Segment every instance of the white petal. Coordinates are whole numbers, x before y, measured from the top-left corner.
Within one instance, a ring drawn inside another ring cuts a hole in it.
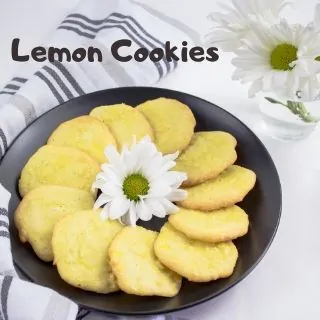
[[[159,181],[155,181],[154,183],[151,183],[150,188],[148,192],[149,195],[153,197],[164,197],[171,193],[172,188],[164,181],[159,179]]]
[[[121,187],[118,186],[111,183],[106,183],[100,188],[102,192],[103,193],[113,197],[118,196],[123,194]]]
[[[110,201],[112,198],[104,194],[101,194],[97,199],[94,204],[94,209],[100,208],[101,207]]]
[[[112,164],[117,164],[122,161],[121,160],[120,154],[118,152],[116,148],[116,146],[112,145],[108,145],[105,150],[104,152],[106,157],[107,157],[109,163]]]
[[[109,210],[110,206],[109,203],[101,210],[100,217],[103,220],[105,220],[109,218]]]
[[[161,177],[162,180],[166,182],[165,183],[169,185],[173,188],[177,188],[180,187],[183,182],[187,180],[187,174],[183,172],[173,171],[167,171],[169,172],[165,172]]]
[[[109,215],[112,220],[118,219],[128,211],[130,206],[130,200],[122,196],[119,196],[112,200],[112,201],[110,205]]]
[[[137,212],[138,217],[143,221],[147,221],[151,220],[152,216],[152,211],[148,208],[143,199],[139,199],[141,200],[136,204]]]
[[[164,218],[167,214],[167,213],[164,207],[161,203],[161,202],[154,199],[146,199],[145,202],[147,207],[151,210],[152,214],[160,218]]]
[[[186,199],[187,195],[188,194],[186,190],[178,189],[174,190],[173,190],[170,195],[166,197],[168,200],[173,201],[180,201]]]
[[[179,208],[174,204],[170,201],[164,198],[161,202],[165,209],[168,214],[172,214],[177,212],[178,210],[179,212]]]
[[[122,173],[118,172],[115,171],[116,168],[114,166],[110,166],[105,164],[104,163],[101,167],[104,172],[104,179],[106,182],[110,182],[116,185],[121,186],[122,184],[122,180],[123,178]]]

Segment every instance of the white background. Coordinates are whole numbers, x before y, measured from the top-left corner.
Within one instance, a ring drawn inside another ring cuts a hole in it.
[[[320,228],[320,190],[319,186],[320,174],[320,131],[318,130],[306,141],[295,143],[285,143],[268,138],[259,130],[259,112],[255,101],[247,98],[246,88],[236,82],[231,81],[232,68],[229,55],[223,54],[217,63],[185,63],[174,73],[157,85],[194,94],[213,102],[232,112],[254,130],[265,144],[274,159],[280,175],[283,191],[283,213],[278,233],[271,247],[263,260],[251,274],[237,286],[213,301],[187,311],[188,317],[197,320],[313,320],[320,319],[319,291],[320,283],[320,241],[318,236]],[[21,48],[26,51],[41,43],[45,36],[63,19],[67,12],[76,4],[77,0],[54,0],[49,1],[39,0],[0,0],[0,88],[4,85],[21,65],[11,60],[11,42],[14,37],[21,37]],[[216,9],[217,0],[144,0],[158,9],[176,16],[202,33],[208,25],[207,14]],[[304,22],[311,21],[316,0],[297,0],[295,6],[286,16],[295,21]]]

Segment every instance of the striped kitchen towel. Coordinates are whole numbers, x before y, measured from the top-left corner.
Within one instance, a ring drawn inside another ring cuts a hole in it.
[[[102,62],[87,62],[25,62],[23,68],[0,92],[0,159],[4,156],[7,149],[18,134],[27,126],[45,112],[70,99],[93,91],[121,86],[135,86],[152,85],[177,68],[178,64],[175,60],[170,62],[163,59],[155,63],[148,59],[143,62],[132,61],[123,63],[114,59],[110,51],[111,44],[120,39],[130,39],[133,45],[121,54],[132,53],[141,46],[150,50],[154,48],[163,48],[166,41],[179,44],[184,40],[194,44],[199,42],[198,34],[182,23],[146,5],[128,0],[80,0],[77,6],[40,46],[66,47],[71,50],[81,47],[87,48],[91,46],[99,48],[103,55]],[[75,303],[53,291],[21,279],[14,268],[10,247],[9,220],[8,205],[11,195],[0,185],[0,312],[0,320],[47,320],[84,319],[88,320],[109,319],[123,319],[123,317],[107,316],[79,308]],[[173,319],[172,316],[156,316],[152,319]]]

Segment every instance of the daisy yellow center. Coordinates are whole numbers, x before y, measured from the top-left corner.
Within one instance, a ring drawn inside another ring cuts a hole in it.
[[[135,173],[126,177],[123,183],[123,191],[127,198],[132,201],[137,201],[139,200],[139,196],[147,195],[150,187],[149,188],[149,183],[147,179],[142,175],[139,173]]]
[[[297,56],[298,48],[291,44],[280,44],[275,47],[271,53],[270,62],[271,65],[273,69],[278,70],[285,71],[289,71],[293,69],[290,65],[290,64],[296,60],[297,60]]]
[[[315,58],[315,60],[320,62],[320,56],[319,56]]]

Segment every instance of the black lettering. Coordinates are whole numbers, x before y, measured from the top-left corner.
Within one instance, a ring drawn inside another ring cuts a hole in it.
[[[164,50],[161,48],[156,48],[152,50],[149,55],[151,61],[155,62],[159,62],[164,56]]]
[[[206,60],[212,62],[218,61],[219,57],[218,53],[215,52],[219,50],[215,47],[209,47],[207,50],[207,55]]]
[[[29,60],[29,55],[25,55],[21,56],[19,54],[19,49],[18,51],[20,39],[18,38],[14,38],[12,42],[12,46],[11,51],[12,59],[15,61],[24,62]]]
[[[86,49],[82,48],[78,48],[72,53],[72,57],[73,61],[77,62],[81,62],[82,61],[86,58],[86,53],[87,55]]]
[[[124,56],[119,55],[118,50],[119,52],[119,48],[124,47],[131,47],[132,41],[128,39],[122,39],[113,43],[111,47],[111,52],[114,58],[119,61],[122,62],[127,62],[131,60],[132,59],[132,55]]]
[[[42,62],[46,60],[46,49],[43,47],[39,46],[32,49],[31,54],[32,58],[37,62]]]
[[[102,55],[101,51],[97,48],[93,47],[90,46],[88,49],[88,61],[90,62],[94,62],[95,58],[94,60],[94,54],[98,55],[97,56],[98,62],[102,62]]]
[[[203,48],[198,46],[190,49],[189,55],[192,60],[196,62],[200,62],[204,60],[205,58],[203,56],[205,52]],[[202,57],[199,57],[200,56]]]
[[[183,46],[181,50],[181,54],[182,60],[183,62],[187,62],[188,60],[188,50],[186,46],[189,44],[185,41],[183,41],[182,44]]]
[[[48,52],[48,59],[50,62],[54,62],[56,60],[60,61],[58,62],[63,62],[64,58],[63,59],[64,54],[65,56],[66,61],[70,62],[71,60],[71,55],[70,51],[66,48],[61,48],[49,47]],[[57,58],[55,57],[57,54]]]
[[[174,54],[174,53],[178,48],[175,46],[171,48],[171,45],[169,41],[168,40],[165,44],[165,52],[166,60],[169,62],[174,61],[172,60],[179,61],[179,57]]]
[[[142,62],[146,60],[149,54],[149,51],[145,48],[140,48],[135,52],[134,57],[134,59],[138,62]]]

